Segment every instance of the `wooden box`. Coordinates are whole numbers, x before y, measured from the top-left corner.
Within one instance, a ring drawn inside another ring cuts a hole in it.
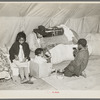
[[[52,64],[50,63],[45,63],[39,64],[35,62],[33,61],[35,60],[31,60],[30,63],[30,75],[36,78],[43,78],[49,76],[51,74]]]

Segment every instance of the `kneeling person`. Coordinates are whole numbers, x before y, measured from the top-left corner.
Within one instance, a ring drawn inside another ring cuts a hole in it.
[[[79,39],[77,45],[78,43],[78,49],[75,55],[75,56],[74,60],[70,62],[70,63],[64,70],[64,75],[69,77],[74,76],[78,76],[82,75],[85,77],[85,74],[83,75],[83,73],[87,65],[89,57],[89,54],[87,46],[87,41],[84,39]]]

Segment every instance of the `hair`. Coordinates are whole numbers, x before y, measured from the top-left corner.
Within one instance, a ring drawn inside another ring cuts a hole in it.
[[[26,34],[22,31],[18,33],[16,37],[16,42],[18,42],[20,38],[24,38],[24,41],[26,41]]]
[[[80,44],[84,47],[88,46],[87,45],[87,43],[86,39],[82,38],[78,40],[78,44]]]
[[[36,34],[40,34],[38,33],[38,29],[33,29],[33,31],[36,35],[37,37],[38,39],[38,35]]]
[[[41,48],[37,48],[35,51],[35,55],[37,55],[37,56],[43,52],[43,49]]]
[[[33,32],[38,33],[38,29],[33,29]]]
[[[38,29],[41,31],[45,31],[45,27],[43,25],[39,25],[41,26],[38,26]]]

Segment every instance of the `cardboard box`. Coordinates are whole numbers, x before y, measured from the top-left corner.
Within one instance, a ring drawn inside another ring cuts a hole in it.
[[[43,78],[49,76],[51,74],[52,64],[50,63],[46,63],[38,64],[34,62],[34,60],[33,60],[31,61],[30,62],[30,75],[36,78]]]

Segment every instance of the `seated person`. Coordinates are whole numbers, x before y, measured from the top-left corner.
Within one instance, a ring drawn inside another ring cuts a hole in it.
[[[16,40],[11,47],[9,51],[11,63],[12,75],[13,80],[16,81],[15,78],[19,74],[21,79],[21,83],[25,83],[32,84],[34,83],[30,81],[29,76],[28,63],[30,59],[29,55],[30,53],[29,45],[27,44],[26,39],[26,34],[23,32],[19,32],[16,37]]]
[[[34,29],[34,31],[36,35],[37,41],[39,48],[43,48],[46,47],[44,44],[43,36],[39,33],[37,29]]]
[[[47,60],[50,59],[50,56],[44,54],[44,50],[41,48],[37,48],[35,51],[35,55],[34,62],[39,63],[37,64],[45,63],[49,63],[51,62]]]
[[[45,51],[41,48],[37,48],[35,51],[35,55],[34,62],[38,64],[49,63],[51,63],[51,59],[50,61],[51,57],[49,55],[45,55],[44,52]],[[55,71],[55,69],[51,68],[51,72]]]
[[[42,48],[41,47],[43,48],[47,46],[44,45],[43,37],[40,33],[39,35],[38,29],[33,29],[32,33],[29,34],[27,38],[27,41],[29,45],[29,47],[31,51],[36,52],[34,51],[38,48]]]
[[[29,45],[30,50],[33,52],[35,52],[36,49],[40,47],[38,42],[37,39],[38,38],[36,32],[37,34],[37,29],[33,29],[32,33],[30,33],[27,37],[27,42]]]
[[[88,64],[89,54],[87,46],[87,41],[84,39],[79,39],[78,42],[78,50],[76,51],[75,49],[74,55],[75,57],[73,61],[71,61],[69,65],[65,68],[63,72],[65,76],[71,77],[74,76],[78,76],[82,75],[82,76],[86,77],[86,75],[87,74],[83,73],[86,68],[87,64]]]

